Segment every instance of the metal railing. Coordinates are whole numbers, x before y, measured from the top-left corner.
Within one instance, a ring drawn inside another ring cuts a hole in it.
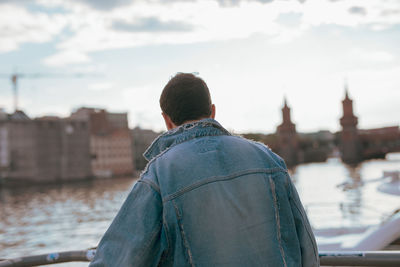
[[[94,249],[89,249],[87,250],[74,251],[58,252],[54,253],[23,257],[11,259],[0,259],[0,267],[22,267],[43,265],[47,265],[60,263],[71,262],[90,262],[94,257],[96,250]]]
[[[320,262],[321,266],[400,266],[400,251],[329,251],[320,251],[319,254]]]
[[[400,251],[320,251],[319,254],[320,262],[321,266],[400,266]],[[90,262],[93,258],[95,254],[95,249],[90,249],[88,250],[74,251],[60,252],[40,255],[17,258],[5,260],[0,260],[0,267],[22,267],[44,265],[69,262]]]

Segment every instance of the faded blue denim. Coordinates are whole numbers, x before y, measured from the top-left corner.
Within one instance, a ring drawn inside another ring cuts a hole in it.
[[[269,266],[319,266],[317,247],[307,217],[282,159],[265,146],[228,133],[222,126],[212,119],[206,119],[195,123],[187,124],[165,133],[157,138],[145,153],[145,157],[150,161],[140,178],[133,188],[119,212],[99,244],[95,258],[90,266]]]

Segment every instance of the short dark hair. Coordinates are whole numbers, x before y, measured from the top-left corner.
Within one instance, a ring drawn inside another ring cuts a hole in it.
[[[163,90],[160,99],[160,105],[163,112],[170,117],[173,123],[178,126],[182,124],[186,121],[199,119],[209,117],[212,113],[210,93],[206,83],[200,78],[190,73],[177,73],[166,85]]]

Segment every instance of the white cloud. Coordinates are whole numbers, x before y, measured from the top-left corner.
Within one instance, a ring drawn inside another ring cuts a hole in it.
[[[288,41],[300,34],[299,30],[286,30],[286,26],[280,25],[275,21],[281,12],[297,12],[302,5],[297,2],[292,3],[279,1],[268,4],[263,4],[255,1],[242,3],[238,6],[221,7],[218,2],[209,0],[194,2],[180,2],[165,4],[157,2],[136,2],[132,5],[114,9],[108,12],[92,10],[87,6],[67,4],[66,6],[73,10],[68,19],[70,29],[74,32],[73,35],[60,42],[57,46],[61,52],[45,60],[46,64],[55,66],[72,63],[86,62],[90,58],[83,56],[89,52],[111,49],[160,44],[182,44],[243,38],[259,33],[270,35],[279,41]],[[115,25],[124,25],[123,30]],[[282,31],[282,38],[277,37]]]
[[[23,43],[44,43],[50,41],[63,29],[66,24],[66,21],[62,15],[49,15],[42,13],[31,13],[21,6],[8,4],[0,4],[1,11],[0,22],[0,52],[7,52],[15,50]]]
[[[43,61],[46,65],[53,66],[62,66],[70,64],[85,63],[89,62],[90,60],[89,56],[83,52],[82,51],[74,50],[63,50],[65,51],[60,51],[60,52],[44,59]]]
[[[256,1],[242,1],[236,5],[227,5],[221,6],[218,1],[208,0],[201,1],[171,1],[166,4],[160,1],[136,1],[128,6],[125,1],[122,7],[117,6],[107,12],[93,10],[86,6],[69,4],[69,8],[74,11],[74,18],[71,27],[77,33],[59,44],[59,50],[79,51],[82,53],[110,49],[161,44],[180,44],[246,38],[254,34],[259,33],[267,35],[273,43],[289,42],[311,27],[323,24],[331,24],[355,27],[362,25],[369,25],[374,28],[380,27],[385,28],[389,25],[400,22],[399,16],[382,16],[383,10],[394,10],[400,6],[393,1],[372,0],[367,2],[358,0],[341,1],[333,2],[326,0],[310,0],[303,3],[296,1],[276,1],[266,4]],[[291,14],[289,13],[301,14],[297,27],[290,27],[278,23],[277,18],[282,14]],[[123,31],[114,27],[116,22],[126,26]],[[362,14],[353,12],[355,10],[363,10]]]
[[[399,14],[394,11],[400,11],[400,1],[394,0],[388,0],[384,1],[380,0],[368,0],[370,1],[360,0],[332,1],[324,0],[309,0],[304,3],[304,10],[303,21],[306,25],[313,26],[324,24],[333,24],[343,26],[357,27],[362,25],[376,29],[378,24],[380,30],[384,29],[393,25],[400,23],[400,16],[393,14]]]
[[[287,1],[219,1],[213,0],[191,1],[154,1],[142,0],[130,1],[122,0],[111,3],[107,1],[92,1],[40,0],[38,3],[44,7],[59,8],[64,11],[51,15],[41,12],[29,12],[20,5],[2,4],[2,15],[0,19],[0,52],[15,50],[21,44],[27,42],[50,42],[56,36],[60,37],[56,46],[59,51],[42,61],[47,65],[59,66],[90,61],[89,52],[149,45],[170,44],[183,44],[244,38],[257,34],[263,34],[270,37],[270,41],[274,43],[290,42],[312,27],[324,24],[331,24],[351,27],[366,26],[377,31],[399,23],[400,2],[395,0],[372,0],[368,1],[360,0],[332,1],[327,0]],[[288,26],[278,20],[280,14],[299,14],[298,25]],[[68,34],[61,33],[64,26],[69,30]]]

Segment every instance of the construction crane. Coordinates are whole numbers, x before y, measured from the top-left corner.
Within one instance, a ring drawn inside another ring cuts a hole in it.
[[[100,76],[97,74],[93,73],[95,74],[76,73],[68,74],[46,73],[23,73],[15,72],[11,74],[0,74],[0,77],[5,78],[10,78],[11,80],[13,92],[14,111],[18,111],[18,80],[21,78],[37,79],[38,78],[72,78],[70,77],[77,78],[81,78],[87,76]]]

